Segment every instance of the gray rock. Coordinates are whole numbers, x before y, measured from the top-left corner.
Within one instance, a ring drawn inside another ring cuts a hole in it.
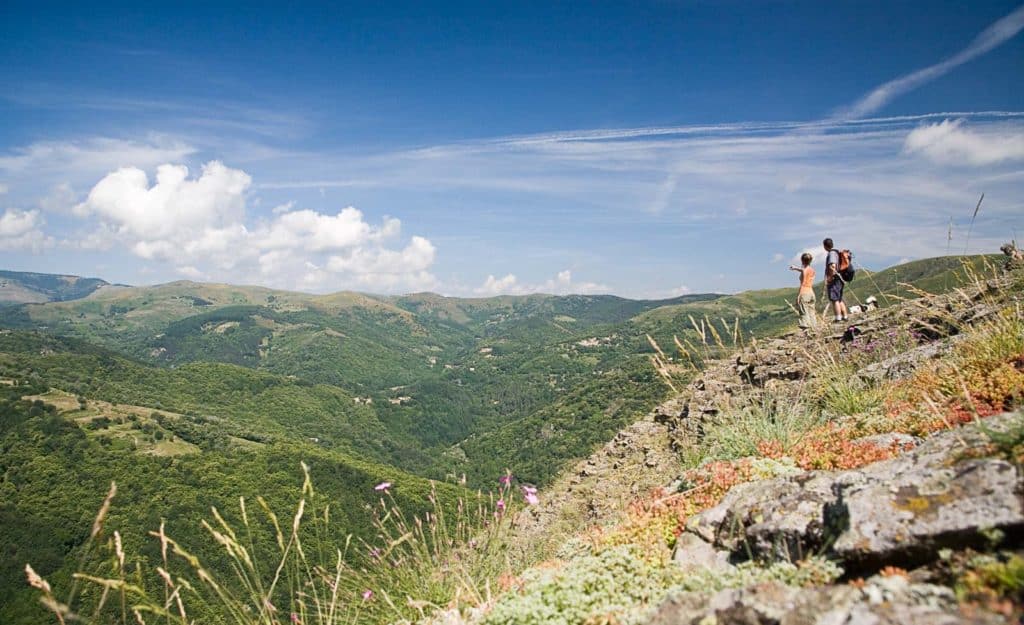
[[[720,504],[692,517],[687,524],[687,529],[700,537],[737,554],[760,558],[796,560],[819,550],[826,540],[828,529],[825,518],[825,507],[835,503],[837,498],[833,490],[839,475],[827,472],[809,472],[799,475],[742,484],[730,490]]]
[[[923,362],[937,358],[949,352],[960,337],[955,336],[945,340],[930,342],[901,353],[882,361],[872,364],[857,371],[856,376],[867,382],[879,382],[885,380],[895,380],[908,378]]]
[[[729,551],[716,550],[713,545],[694,534],[685,532],[678,537],[673,555],[673,561],[684,571],[691,571],[703,569],[709,569],[715,571],[725,571],[735,568],[729,562]]]
[[[841,533],[831,549],[846,561],[876,564],[898,559],[914,561],[931,558],[941,547],[985,544],[985,529],[998,528],[1008,532],[1024,530],[1024,505],[1021,498],[1024,482],[1017,467],[1000,459],[981,459],[961,462],[949,467],[916,468],[886,480],[874,479],[842,491],[834,514],[844,517],[847,529]]]
[[[968,427],[934,436],[912,452],[856,470],[837,472],[817,471],[740,485],[732,489],[718,505],[689,519],[687,530],[737,556],[795,560],[812,553],[831,553],[855,568],[930,559],[942,548],[985,544],[988,529],[997,528],[1009,533],[1024,531],[1024,477],[1018,467],[997,458],[957,461],[967,446],[985,440],[976,428]],[[995,428],[1009,416],[990,418],[989,423]]]

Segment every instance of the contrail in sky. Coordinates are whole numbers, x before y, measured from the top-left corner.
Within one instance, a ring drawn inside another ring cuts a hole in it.
[[[941,62],[900,77],[885,83],[870,92],[852,105],[833,116],[832,120],[842,120],[864,117],[873,113],[881,108],[894,98],[918,87],[947,73],[955,68],[988,52],[1015,36],[1024,28],[1024,5],[984,29],[966,48]]]

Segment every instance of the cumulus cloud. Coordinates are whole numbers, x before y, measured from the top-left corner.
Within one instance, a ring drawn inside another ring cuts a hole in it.
[[[911,154],[920,154],[935,162],[949,164],[987,165],[1009,160],[1024,159],[1024,134],[1018,129],[1007,130],[999,128],[982,133],[965,128],[963,119],[947,120],[937,123],[920,126],[909,133],[904,143],[904,152]]]
[[[270,219],[250,221],[246,213],[247,194],[252,182],[248,174],[213,160],[203,166],[197,176],[190,178],[187,166],[167,164],[158,167],[154,181],[140,168],[126,167],[114,171],[95,184],[84,201],[75,206],[72,213],[95,223],[95,229],[78,243],[79,248],[101,249],[118,243],[140,258],[171,264],[179,274],[196,279],[230,279],[246,281],[257,271],[262,283],[289,288],[332,288],[358,286],[371,289],[428,288],[437,283],[429,271],[437,251],[428,239],[414,235],[404,248],[393,249],[386,245],[401,235],[401,220],[386,216],[378,226],[368,222],[360,210],[349,206],[332,215],[295,207],[292,201],[274,208]]]
[[[95,215],[103,222],[115,225],[118,232],[141,240],[147,249],[155,249],[187,240],[211,228],[223,228],[226,224],[237,224],[244,216],[244,193],[251,183],[251,178],[242,171],[231,169],[216,160],[203,166],[201,174],[197,179],[188,179],[188,168],[182,165],[165,164],[158,167],[155,182],[151,187],[147,174],[136,167],[126,167],[109,174],[93,187],[86,200],[74,208],[74,214],[83,217]]]
[[[492,275],[488,275],[483,284],[474,291],[478,294],[488,296],[492,296],[504,294],[517,294],[522,292],[516,276],[510,273],[501,278],[496,278]]]
[[[797,253],[790,257],[788,264],[792,266],[801,267],[801,258],[803,254],[807,253],[812,256],[812,265],[816,263],[823,265],[826,255],[826,253],[821,245],[815,245],[811,244],[805,246]],[[782,256],[777,254],[776,256]]]
[[[555,277],[538,284],[521,283],[515,275],[510,273],[501,278],[496,278],[492,275],[488,275],[483,284],[473,291],[479,295],[491,296],[500,295],[520,295],[532,293],[544,293],[557,295],[606,293],[610,291],[609,287],[603,284],[591,282],[573,282],[571,270],[566,269],[557,273]]]
[[[42,227],[45,223],[38,210],[21,211],[16,209],[7,209],[0,218],[0,250],[7,251],[25,251],[33,253],[39,253],[54,245],[54,239],[43,232]]]
[[[324,215],[311,210],[282,211],[275,213],[279,216],[270,226],[258,234],[262,241],[263,247],[274,249],[294,247],[300,241],[313,251],[327,251],[347,249],[368,241],[380,241],[396,236],[400,231],[400,220],[386,217],[381,227],[374,228],[364,221],[362,212],[352,207],[347,207],[335,215]]]

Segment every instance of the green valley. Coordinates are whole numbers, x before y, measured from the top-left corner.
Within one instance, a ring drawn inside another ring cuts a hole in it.
[[[0,588],[14,598],[0,613],[3,622],[32,624],[39,613],[23,583],[25,561],[49,579],[66,583],[89,536],[90,521],[112,480],[120,487],[110,518],[138,531],[124,539],[155,563],[155,547],[145,534],[163,521],[183,540],[196,536],[208,508],[231,509],[240,497],[262,497],[277,510],[295,502],[303,461],[344,532],[321,539],[343,543],[345,532],[369,539],[374,534],[367,508],[376,502],[375,483],[394,482],[396,498],[411,512],[429,508],[430,480],[440,481],[442,504],[476,488],[491,489],[508,468],[522,482],[546,486],[571,462],[586,455],[653,408],[669,390],[650,363],[654,341],[672,354],[666,357],[681,381],[689,375],[673,346],[675,337],[709,354],[735,342],[779,334],[796,325],[789,303],[796,289],[753,291],[733,295],[705,294],[646,301],[588,295],[459,299],[424,293],[390,298],[351,293],[313,295],[260,288],[178,282],[154,287],[101,286],[60,300],[13,304],[0,311],[0,528],[0,547],[5,555]],[[965,281],[962,259],[948,258],[910,263],[856,279],[854,297],[883,293],[893,299],[914,296],[915,288],[943,291]],[[228,566],[214,550],[201,555],[216,567]],[[967,265],[983,272],[984,257],[973,257]]]

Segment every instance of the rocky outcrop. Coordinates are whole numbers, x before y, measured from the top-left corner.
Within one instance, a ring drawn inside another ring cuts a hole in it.
[[[924,362],[942,357],[950,352],[960,336],[954,336],[946,339],[929,342],[919,346],[863,368],[857,372],[857,376],[867,382],[879,382],[885,380],[897,380],[909,377]]]
[[[813,588],[796,588],[777,583],[770,583],[743,589],[724,590],[709,596],[699,592],[682,593],[664,602],[649,621],[649,625],[951,625],[993,625],[1006,622],[999,616],[982,612],[972,614],[959,611],[953,591],[943,586],[913,583],[900,575],[887,577],[875,576],[860,586],[848,585],[831,585]]]
[[[652,414],[619,432],[614,438],[586,459],[578,463],[560,479],[546,490],[540,504],[523,510],[516,519],[517,544],[533,551],[540,545],[548,545],[554,553],[558,546],[549,544],[553,536],[563,536],[556,528],[592,526],[620,519],[629,502],[677,477],[682,469],[680,458],[671,445],[669,431],[665,424],[656,422]]]
[[[1024,475],[1018,466],[997,458],[963,458],[969,449],[981,447],[988,439],[975,426],[934,436],[913,451],[854,470],[834,472],[816,471],[737,486],[717,505],[688,520],[687,530],[738,558],[748,557],[797,560],[813,553],[826,553],[841,560],[848,570],[875,570],[890,563],[907,566],[935,559],[940,548],[984,545],[994,528],[1016,536],[1024,529]],[[998,428],[1017,416],[1005,415],[988,419],[988,427]]]
[[[857,375],[867,382],[908,377],[922,362],[946,355],[956,343],[963,328],[988,319],[1000,309],[991,296],[1007,292],[1020,275],[1009,273],[942,295],[921,294],[919,298],[898,303],[890,300],[885,306],[851,318],[848,324],[822,326],[816,334],[792,333],[776,338],[753,342],[730,358],[708,362],[704,371],[676,398],[655,409],[654,419],[668,428],[674,446],[678,449],[701,437],[706,423],[717,418],[725,406],[737,403],[762,388],[781,385],[813,377],[812,356],[823,341],[846,343],[854,339],[861,344],[868,344],[877,339],[890,339],[897,328],[919,343],[900,354],[860,370]]]

